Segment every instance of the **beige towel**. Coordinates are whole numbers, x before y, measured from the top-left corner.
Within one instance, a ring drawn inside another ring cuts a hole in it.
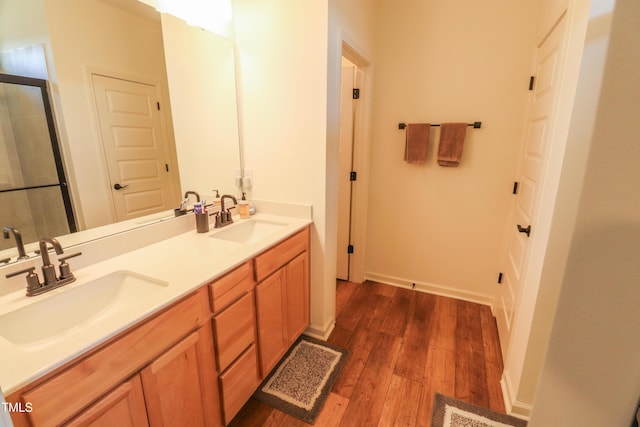
[[[430,133],[430,124],[408,124],[406,130],[406,139],[404,156],[404,160],[408,163],[424,163],[426,159]]]
[[[443,123],[441,126],[440,140],[438,150],[438,163],[440,166],[457,167],[461,160],[467,127],[467,123]]]

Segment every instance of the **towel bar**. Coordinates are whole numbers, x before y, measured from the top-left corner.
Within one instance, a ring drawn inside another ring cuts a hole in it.
[[[472,127],[477,129],[481,128],[482,122],[478,121],[475,122],[466,124],[468,125],[466,126]],[[406,128],[406,123],[399,123],[398,125],[398,129],[402,129],[401,130]],[[430,126],[434,127],[438,127],[442,125],[438,124],[430,124]]]

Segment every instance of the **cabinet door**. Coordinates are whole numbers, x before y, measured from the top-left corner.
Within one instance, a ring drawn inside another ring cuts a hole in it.
[[[287,331],[289,344],[293,343],[304,331],[309,326],[309,273],[308,252],[304,252],[291,261],[286,267],[286,299]]]
[[[218,390],[213,349],[213,340],[210,326],[204,326],[181,341],[153,362],[141,372],[142,381],[150,426],[169,426],[186,425],[194,427],[199,426],[220,426],[221,422]]]
[[[76,427],[84,426],[101,427],[110,427],[114,426],[125,427],[132,426],[130,427],[148,426],[147,416],[141,382],[139,374],[121,385],[84,411],[70,422],[66,425]]]
[[[284,269],[280,269],[256,286],[256,303],[258,322],[258,332],[260,361],[261,373],[263,379],[285,353],[288,347],[288,339],[286,331],[286,324],[285,303],[286,295]]]

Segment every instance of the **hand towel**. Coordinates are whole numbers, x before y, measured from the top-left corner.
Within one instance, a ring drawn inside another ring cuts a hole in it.
[[[438,150],[438,163],[440,166],[451,167],[457,167],[461,160],[467,127],[467,123],[442,123],[441,126],[440,140]]]
[[[430,124],[408,124],[406,130],[406,139],[404,156],[404,160],[408,163],[424,163],[426,159],[430,133]]]

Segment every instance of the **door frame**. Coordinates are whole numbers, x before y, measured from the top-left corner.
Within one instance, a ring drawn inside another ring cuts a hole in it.
[[[340,126],[338,172],[338,214],[337,261],[336,276],[338,280],[350,280],[350,268],[349,268],[351,256],[349,249],[351,242],[352,191],[354,181],[351,181],[350,172],[354,170],[353,161],[354,112],[357,112],[358,100],[354,100],[352,92],[359,86],[356,78],[358,67],[342,55],[340,93]]]
[[[353,141],[352,170],[357,171],[357,180],[351,185],[351,205],[350,242],[354,247],[354,252],[350,255],[349,266],[349,280],[360,283],[364,281],[365,256],[369,182],[369,153],[371,105],[373,87],[370,62],[353,47],[343,40],[341,56],[346,58],[355,65],[358,73],[356,84],[360,90],[360,101],[358,106],[355,110],[353,128]]]

